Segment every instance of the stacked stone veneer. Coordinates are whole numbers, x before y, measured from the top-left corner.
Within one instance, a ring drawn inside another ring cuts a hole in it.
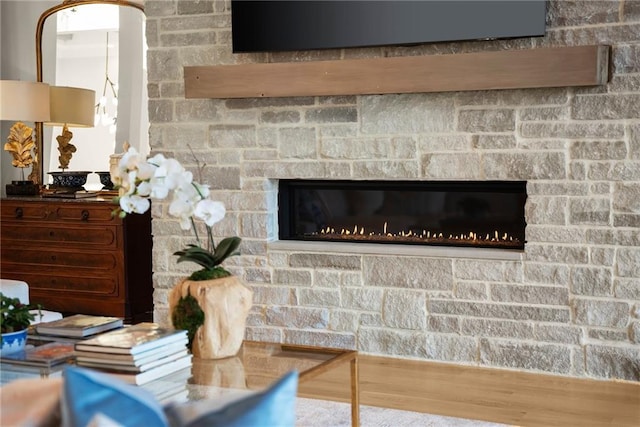
[[[640,1],[551,1],[548,6],[546,37],[492,42],[444,43],[418,46],[264,54],[231,54],[230,6],[227,1],[146,1],[152,150],[175,157],[196,170],[188,145],[205,166],[203,179],[228,208],[228,216],[215,228],[219,236],[236,235],[243,237],[243,256],[230,260],[226,265],[245,280],[255,294],[247,332],[249,339],[354,348],[367,353],[579,376],[640,380]],[[277,180],[281,178],[461,180],[527,180],[526,248],[520,259],[500,260],[429,256],[397,256],[392,248],[385,254],[340,253],[334,244],[313,252],[275,248],[270,242],[277,238]],[[222,100],[184,98],[183,66],[452,53],[588,44],[611,44],[611,83],[598,87],[391,95]],[[156,203],[154,210],[155,319],[163,323],[167,316],[166,292],[193,267],[176,263],[172,253],[193,239],[166,216],[166,207]]]

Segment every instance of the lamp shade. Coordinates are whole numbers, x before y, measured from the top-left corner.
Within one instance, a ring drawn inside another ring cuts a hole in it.
[[[45,83],[26,81],[4,80],[0,80],[0,120],[44,122],[50,119],[49,85]]]
[[[50,119],[45,121],[46,125],[56,126],[83,127],[94,127],[95,97],[95,91],[81,88],[56,86],[50,86]]]

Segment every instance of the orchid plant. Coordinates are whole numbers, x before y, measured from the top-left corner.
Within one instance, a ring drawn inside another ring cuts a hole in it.
[[[229,237],[222,240],[216,246],[213,238],[212,226],[224,218],[226,211],[223,203],[211,199],[209,186],[194,181],[192,173],[184,168],[177,160],[165,158],[161,153],[147,159],[132,147],[120,159],[117,170],[112,171],[111,176],[112,181],[118,188],[119,193],[116,199],[119,205],[119,215],[123,217],[130,213],[143,213],[150,209],[150,200],[169,200],[168,214],[179,219],[181,228],[185,230],[193,229],[197,244],[190,244],[183,250],[173,253],[179,257],[177,262],[190,261],[199,265],[203,268],[190,276],[190,280],[204,280],[229,276],[229,272],[219,265],[230,256],[238,254],[237,250],[242,240],[238,237]],[[203,246],[196,227],[195,219],[203,220],[207,229],[206,246]],[[196,158],[199,175],[202,170]]]

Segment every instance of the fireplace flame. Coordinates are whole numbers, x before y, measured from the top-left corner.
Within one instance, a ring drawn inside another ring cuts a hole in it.
[[[385,222],[381,231],[366,230],[364,226],[354,225],[353,228],[341,228],[338,233],[334,227],[325,227],[315,233],[310,233],[310,236],[316,238],[321,237],[323,240],[388,242],[409,243],[438,244],[452,244],[466,246],[488,246],[521,247],[521,243],[518,238],[510,235],[506,232],[496,230],[492,233],[487,233],[483,236],[476,231],[471,230],[466,233],[445,235],[441,232],[424,229],[420,231],[410,230],[405,230],[395,233],[388,231],[388,223]]]

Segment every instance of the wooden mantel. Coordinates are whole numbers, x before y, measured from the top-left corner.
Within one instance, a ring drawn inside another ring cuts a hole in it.
[[[433,92],[553,87],[588,86],[606,84],[608,76],[609,46],[578,46],[441,55],[278,63],[258,63],[231,65],[184,67],[185,98],[237,98],[317,96]]]

